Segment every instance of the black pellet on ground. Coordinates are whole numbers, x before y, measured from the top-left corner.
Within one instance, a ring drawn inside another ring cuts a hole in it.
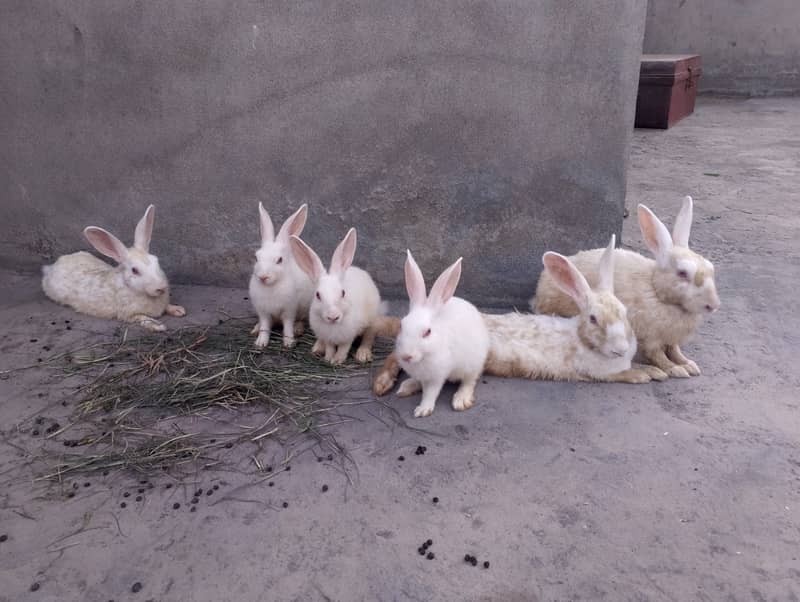
[[[202,489],[198,489],[194,494],[195,497],[198,497],[202,495],[203,494],[203,490]]]
[[[173,509],[177,509],[176,510],[180,508],[180,503],[177,502],[173,504]]]
[[[470,562],[471,560],[471,556],[470,554],[466,554],[464,558],[465,563],[466,562]]]
[[[273,467],[271,466],[267,466],[266,469],[266,471],[271,473],[273,471]]]
[[[34,343],[38,342],[38,339],[32,338],[34,339],[30,339],[31,344],[32,343]]]
[[[85,482],[84,485],[84,487],[90,487],[91,483],[89,482]]]
[[[434,497],[433,496],[432,501],[434,504],[438,504],[439,500],[439,498],[438,497]]]
[[[229,442],[225,444],[225,448],[229,449],[233,447],[233,443]]]
[[[405,460],[404,455],[403,457],[402,455],[398,457],[398,461],[403,461]]]
[[[135,582],[131,588],[132,593],[138,593],[142,588],[142,584],[139,582]]]
[[[66,330],[72,330],[72,327],[68,325],[67,327],[66,325]]]
[[[288,502],[283,502],[282,507],[284,508],[288,508]]]
[[[39,590],[40,589],[40,585],[38,582],[34,582],[30,587],[30,591],[35,592]]]
[[[192,506],[190,510],[190,512],[196,512],[196,506]]]
[[[146,480],[140,480],[139,483],[143,485],[147,484],[149,482]]]
[[[33,436],[37,436],[39,435],[39,431],[37,430],[33,430],[32,433]]]
[[[219,485],[215,484],[214,486],[213,484],[213,490],[215,490],[215,491],[219,489]]]
[[[488,569],[490,567],[490,563],[489,561],[485,561],[483,564],[484,568]]]
[[[76,495],[75,494],[74,492],[70,492],[67,494],[67,498],[72,498]]]
[[[1,535],[0,536],[0,543],[2,543],[8,540],[8,536],[7,534],[3,534]]]
[[[324,458],[321,456],[320,455],[317,459],[318,462],[323,462]]]
[[[576,451],[575,448],[571,447],[569,448],[571,452],[575,452]]]
[[[431,560],[435,558],[435,556],[433,552],[429,552],[427,555],[427,559],[430,560]]]
[[[422,548],[418,548],[418,551],[419,555],[424,556],[426,553],[426,549],[421,547]]]
[[[199,503],[199,499],[195,497],[191,500],[191,504],[195,504]]]
[[[332,454],[328,454],[327,459],[328,461],[332,461],[333,460],[333,456]]]
[[[107,471],[103,471],[102,475],[104,476],[108,476],[109,475],[109,471],[105,470]]]
[[[215,439],[211,439],[210,442],[212,444],[216,443],[217,440]]]
[[[274,486],[274,482],[270,481],[268,484],[269,487],[273,487]]]
[[[143,498],[142,496],[137,496],[135,499],[135,501],[140,502],[144,499]]]
[[[127,505],[126,502],[122,502],[120,505],[121,508],[126,508]]]
[[[212,489],[208,489],[206,493],[207,496],[211,496],[214,492],[214,490]]]
[[[433,545],[433,540],[431,539],[429,539],[425,542],[428,547],[429,547]]]
[[[477,566],[477,559],[473,556],[471,560],[472,567],[473,566]]]
[[[44,418],[40,416],[35,419],[35,423],[38,425],[40,425],[44,422]]]
[[[126,498],[130,496],[130,492],[124,492],[122,496]]]
[[[291,466],[290,465],[285,467],[285,471],[289,471],[291,470]]]
[[[322,486],[322,490],[323,492],[327,492],[328,490],[328,485],[326,484]]]
[[[169,483],[165,485],[165,488],[168,489],[172,488],[173,485],[170,483]]]

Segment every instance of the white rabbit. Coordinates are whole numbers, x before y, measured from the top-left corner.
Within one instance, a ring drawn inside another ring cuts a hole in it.
[[[271,329],[274,321],[281,321],[283,328],[283,347],[290,348],[295,345],[295,333],[303,333],[303,322],[307,317],[315,287],[307,274],[298,267],[290,247],[290,235],[300,235],[305,225],[308,211],[305,203],[284,222],[276,237],[270,216],[261,203],[259,203],[261,246],[256,253],[256,259],[249,285],[249,296],[259,319],[251,333],[257,336],[255,343],[256,347],[263,348],[269,343]]]
[[[592,290],[584,277],[566,257],[552,252],[544,253],[543,260],[545,269],[558,287],[576,303],[580,313],[573,318],[517,313],[484,316],[492,339],[491,348],[485,369],[487,374],[502,376],[519,376],[532,379],[587,380],[638,383],[664,379],[668,376],[653,366],[632,367],[631,363],[637,348],[635,335],[627,319],[626,308],[614,295],[614,255],[615,235],[599,258],[597,286]]]
[[[514,312],[500,315],[482,314],[490,336],[490,345],[484,368],[485,374],[540,379],[641,383],[668,378],[664,372],[653,366],[631,366],[637,348],[635,336],[627,319],[625,306],[614,296],[613,271],[615,235],[600,257],[599,278],[595,291],[591,289],[585,279],[567,258],[553,252],[544,253],[543,263],[556,284],[580,306],[579,316],[568,318]],[[400,368],[400,360],[395,352],[388,357],[373,383],[373,392],[382,396],[392,387]]]
[[[423,276],[410,251],[408,251],[405,266],[405,282],[410,302],[409,313],[403,318],[395,349],[400,366],[411,377],[402,383],[398,391],[399,396],[410,396],[422,390],[422,400],[413,412],[415,417],[429,416],[433,412],[437,398],[446,381],[461,382],[452,399],[452,408],[459,411],[471,408],[475,400],[475,388],[480,377],[489,349],[489,335],[481,315],[475,306],[461,298],[453,297],[461,275],[461,258],[443,272],[434,283],[428,296]]]
[[[616,267],[614,278],[618,296],[628,309],[629,318],[637,337],[640,352],[647,361],[674,377],[685,377],[701,374],[697,364],[683,355],[679,346],[686,343],[696,331],[704,315],[715,311],[721,306],[715,284],[714,264],[688,248],[693,209],[692,197],[686,196],[677,217],[671,237],[663,223],[644,204],[638,207],[639,224],[645,242],[655,257],[655,261],[632,251],[617,249],[615,253]],[[536,312],[568,316],[575,315],[578,309],[574,302],[561,292],[547,273],[543,273],[539,281],[535,297],[531,302]],[[604,251],[598,249],[579,253],[570,258],[591,284],[597,282],[597,258]]]
[[[333,253],[329,272],[325,269],[317,254],[297,236],[290,236],[291,246],[296,262],[311,278],[316,287],[309,314],[309,323],[317,338],[312,352],[317,354],[324,353],[325,360],[333,364],[344,363],[355,338],[362,336],[361,343],[355,354],[356,361],[367,362],[372,360],[372,349],[382,308],[379,291],[367,271],[351,266],[357,246],[356,230],[352,227]]]
[[[158,331],[166,330],[165,325],[156,319],[166,313],[173,316],[185,316],[184,307],[170,304],[169,285],[156,256],[148,254],[154,221],[154,206],[150,205],[136,227],[134,245],[129,249],[116,237],[102,228],[92,226],[84,229],[84,235],[96,250],[117,262],[118,266],[112,266],[87,252],[79,252],[59,257],[54,264],[43,266],[42,286],[45,293],[52,300],[70,307],[79,312],[97,317],[138,323],[149,330]]]

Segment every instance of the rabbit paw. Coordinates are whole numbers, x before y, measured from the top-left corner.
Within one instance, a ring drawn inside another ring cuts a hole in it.
[[[398,389],[397,393],[398,397],[406,397],[414,395],[420,392],[422,388],[420,382],[412,378],[407,378],[409,379],[405,379]]]
[[[325,344],[319,339],[317,339],[312,347],[311,352],[314,356],[320,357],[324,355],[326,350]]]
[[[373,358],[372,352],[370,348],[359,347],[355,354],[355,358],[357,362],[364,363],[371,362]]]
[[[252,329],[251,328],[250,334],[254,336],[259,334],[259,329],[260,323],[257,322]]]
[[[270,337],[269,331],[260,331],[255,342],[255,346],[260,349],[264,348],[268,345]]]
[[[396,379],[388,372],[381,372],[375,379],[373,383],[373,391],[375,395],[382,396],[388,393],[394,385]]]
[[[687,360],[687,364],[682,364],[682,366],[687,372],[691,376],[697,376],[701,374],[700,370],[696,363],[692,360]]]
[[[418,418],[419,417],[425,417],[429,416],[433,413],[434,409],[434,405],[430,404],[430,405],[424,403],[420,403],[414,410],[414,416]]]
[[[644,365],[640,368],[647,373],[652,380],[659,381],[663,381],[668,378],[668,374],[656,366]]]
[[[690,374],[685,367],[676,364],[667,370],[667,374],[672,377],[681,378],[689,378]]]
[[[166,313],[171,316],[178,317],[184,317],[186,314],[186,309],[182,306],[169,304],[166,309]]]
[[[452,406],[454,410],[459,411],[469,410],[473,406],[475,401],[474,394],[470,391],[465,392],[460,390],[457,390],[452,399]]]
[[[303,321],[295,321],[293,328],[295,337],[296,336],[301,336],[305,331],[305,326]]]
[[[296,340],[293,338],[285,337],[283,339],[283,347],[287,349],[290,349],[296,346]]]

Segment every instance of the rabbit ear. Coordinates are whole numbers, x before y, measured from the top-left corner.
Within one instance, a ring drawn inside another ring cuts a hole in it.
[[[654,215],[650,209],[645,206],[640,204],[638,207],[638,213],[640,229],[646,244],[653,254],[659,266],[666,267],[668,263],[670,253],[672,249],[673,243],[669,233],[667,229],[661,221]]]
[[[599,261],[597,290],[605,291],[614,294],[614,253],[616,237],[612,234],[609,244],[603,253]]]
[[[558,287],[573,299],[581,310],[585,309],[591,294],[591,290],[585,278],[566,257],[554,252],[548,252],[543,255],[542,261],[545,267]]]
[[[427,299],[426,292],[426,287],[422,273],[409,250],[407,250],[407,258],[405,264],[405,283],[411,306],[413,307],[425,304]]]
[[[325,269],[318,255],[303,241],[299,237],[292,235],[289,240],[293,255],[298,266],[316,283],[325,273]]]
[[[102,254],[113,259],[118,263],[122,263],[128,258],[128,251],[124,244],[115,236],[102,228],[96,227],[88,227],[84,229],[84,235],[93,247]]]
[[[461,270],[462,258],[459,258],[456,262],[446,269],[437,279],[433,285],[428,300],[428,305],[434,308],[441,307],[453,297],[461,276]]]
[[[150,204],[144,214],[138,223],[135,230],[134,247],[138,250],[148,253],[154,224],[154,205]]]
[[[330,274],[342,274],[351,266],[357,246],[357,237],[355,228],[351,228],[335,250],[331,259]]]
[[[289,236],[300,236],[306,223],[308,213],[307,208],[307,204],[304,204],[284,222],[277,236],[277,238],[284,240],[288,240]]]
[[[682,206],[676,218],[672,234],[672,239],[675,246],[688,248],[693,215],[693,200],[691,196],[686,196],[683,200]]]
[[[264,207],[262,202],[259,202],[260,227],[262,244],[273,242],[275,238],[274,233],[274,229],[272,221],[267,211]]]

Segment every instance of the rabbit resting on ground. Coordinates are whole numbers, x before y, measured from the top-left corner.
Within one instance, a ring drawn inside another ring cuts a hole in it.
[[[134,245],[128,249],[116,236],[101,228],[92,226],[85,228],[84,235],[96,250],[117,262],[117,266],[110,265],[87,252],[79,252],[59,257],[54,264],[43,267],[42,287],[46,295],[55,302],[68,306],[81,313],[97,317],[137,323],[150,330],[163,332],[167,327],[157,319],[165,313],[180,317],[186,314],[184,307],[170,304],[169,285],[156,257],[148,252],[154,223],[154,206],[150,205],[136,227]]]
[[[696,331],[704,315],[714,312],[720,307],[720,301],[716,290],[714,266],[711,262],[688,248],[692,220],[693,204],[691,197],[687,196],[677,217],[671,237],[663,223],[644,204],[638,207],[639,224],[645,242],[655,257],[654,261],[631,251],[616,249],[615,256],[614,284],[617,295],[627,308],[628,316],[637,338],[640,352],[647,361],[674,377],[686,377],[701,374],[697,364],[683,355],[680,348]],[[577,304],[557,286],[550,273],[544,272],[540,278],[535,297],[531,303],[537,313],[573,316],[579,312]],[[597,249],[578,253],[570,259],[592,285],[598,281],[597,260],[604,250]]]

